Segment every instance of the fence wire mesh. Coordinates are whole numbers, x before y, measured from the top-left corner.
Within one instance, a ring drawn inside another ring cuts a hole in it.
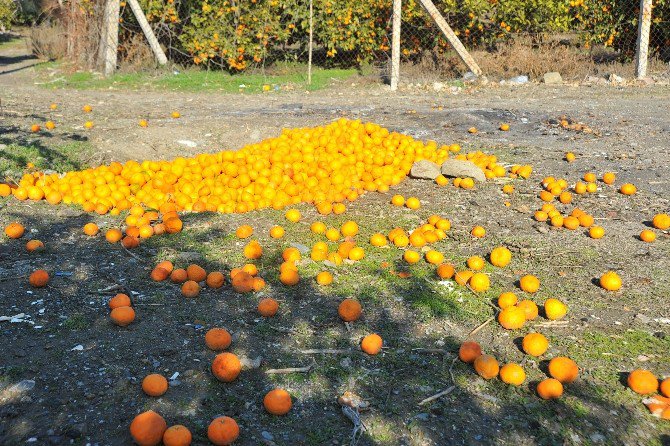
[[[558,71],[567,79],[614,71],[624,76],[633,76],[640,2],[633,0],[434,0],[435,5],[489,78],[505,78],[517,75],[537,77],[548,71]],[[308,58],[310,13],[309,0],[141,0],[142,7],[169,59],[175,64],[225,70],[233,73],[260,71],[270,73],[289,70],[305,72]],[[313,0],[313,61],[315,68],[337,68],[354,69],[380,77],[388,76],[391,51],[392,0]],[[460,77],[467,70],[433,21],[421,6],[421,0],[402,0],[401,81]],[[650,73],[667,71],[670,58],[670,0],[654,0],[653,5],[649,49]],[[129,7],[121,0],[120,58],[123,63],[134,64],[152,59],[139,27]],[[53,4],[52,16],[56,18],[74,14],[80,22],[82,17],[97,21],[103,0],[72,0]],[[65,19],[61,24],[64,34],[70,33]],[[90,25],[79,28],[90,30],[100,27]],[[95,37],[91,37],[91,47],[96,46]],[[95,54],[94,47],[86,54]]]

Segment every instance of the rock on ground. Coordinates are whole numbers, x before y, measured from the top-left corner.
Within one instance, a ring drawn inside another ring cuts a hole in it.
[[[486,178],[484,172],[475,164],[469,161],[453,159],[447,159],[442,165],[440,169],[442,174],[449,177],[470,177],[479,182],[485,182]]]
[[[545,84],[560,84],[564,81],[563,80],[561,76],[560,73],[556,72],[549,72],[544,74],[543,78]]]
[[[440,175],[440,167],[436,164],[430,161],[426,160],[421,160],[414,163],[410,171],[410,175],[412,178],[433,180]]]

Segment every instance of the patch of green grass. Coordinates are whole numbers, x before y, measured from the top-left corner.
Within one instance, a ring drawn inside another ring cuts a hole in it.
[[[82,155],[91,151],[91,147],[89,143],[83,142],[71,142],[51,147],[46,147],[39,143],[25,144],[12,143],[0,149],[0,173],[5,174],[7,171],[10,176],[16,176],[21,174],[29,162],[34,164],[36,168],[40,170],[49,169],[61,172],[80,169],[82,166]]]
[[[44,85],[50,88],[56,87],[80,89],[146,89],[164,91],[218,91],[228,93],[262,93],[271,94],[277,90],[286,90],[298,88],[304,88],[310,91],[322,89],[330,85],[333,80],[340,80],[353,76],[358,72],[354,69],[325,69],[317,68],[312,71],[312,85],[307,85],[307,71],[305,65],[292,65],[282,70],[275,70],[271,73],[252,73],[232,74],[222,71],[210,71],[198,69],[189,69],[179,72],[149,72],[121,73],[105,78],[91,72],[76,72],[69,74],[61,74],[61,80]],[[53,65],[43,65],[39,69],[53,68]],[[269,87],[271,91],[263,91]]]
[[[86,317],[81,314],[77,313],[67,318],[63,323],[63,328],[70,330],[81,330],[85,329],[90,325],[89,321]]]

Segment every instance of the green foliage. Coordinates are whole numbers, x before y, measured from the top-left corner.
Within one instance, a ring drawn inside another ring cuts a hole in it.
[[[9,29],[16,15],[17,9],[16,4],[14,0],[0,0],[0,30]]]
[[[160,29],[170,29],[172,46],[189,56],[194,64],[217,64],[231,71],[241,71],[255,65],[283,60],[304,60],[308,41],[309,13],[306,3],[296,0],[251,0],[243,3],[230,0],[142,0],[150,21],[163,24]],[[467,46],[491,45],[520,33],[529,33],[540,40],[545,33],[579,31],[586,46],[601,44],[626,51],[634,44],[638,17],[637,3],[626,0],[437,0],[435,4]],[[354,65],[364,64],[389,49],[391,2],[386,0],[314,0],[314,40],[317,57],[327,62]],[[444,51],[449,47],[432,21],[423,10],[418,0],[405,0],[403,4],[403,28],[402,51],[405,57],[411,57],[426,49]],[[659,48],[670,43],[670,0],[657,0],[654,6],[654,25],[652,29],[652,44]],[[124,16],[132,22],[132,16],[127,12]]]

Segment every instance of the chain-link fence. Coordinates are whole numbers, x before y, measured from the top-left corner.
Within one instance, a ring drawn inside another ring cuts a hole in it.
[[[142,7],[170,61],[176,64],[239,72],[294,70],[306,73],[310,53],[315,68],[354,68],[377,77],[388,77],[391,53],[392,0],[313,0],[313,4],[308,0],[141,0]],[[633,76],[640,2],[633,0],[434,0],[434,4],[488,78],[506,78],[518,75],[537,77],[548,71],[559,71],[565,79],[576,79],[592,74],[615,72],[623,76]],[[419,0],[402,0],[402,30],[400,42],[402,82],[460,77],[467,70]],[[670,0],[653,0],[649,51],[650,73],[667,71],[670,58]],[[144,42],[141,31],[130,9],[121,1],[119,52],[122,63],[136,64],[151,60],[151,54]],[[104,0],[72,0],[58,2],[66,10],[95,22]]]

